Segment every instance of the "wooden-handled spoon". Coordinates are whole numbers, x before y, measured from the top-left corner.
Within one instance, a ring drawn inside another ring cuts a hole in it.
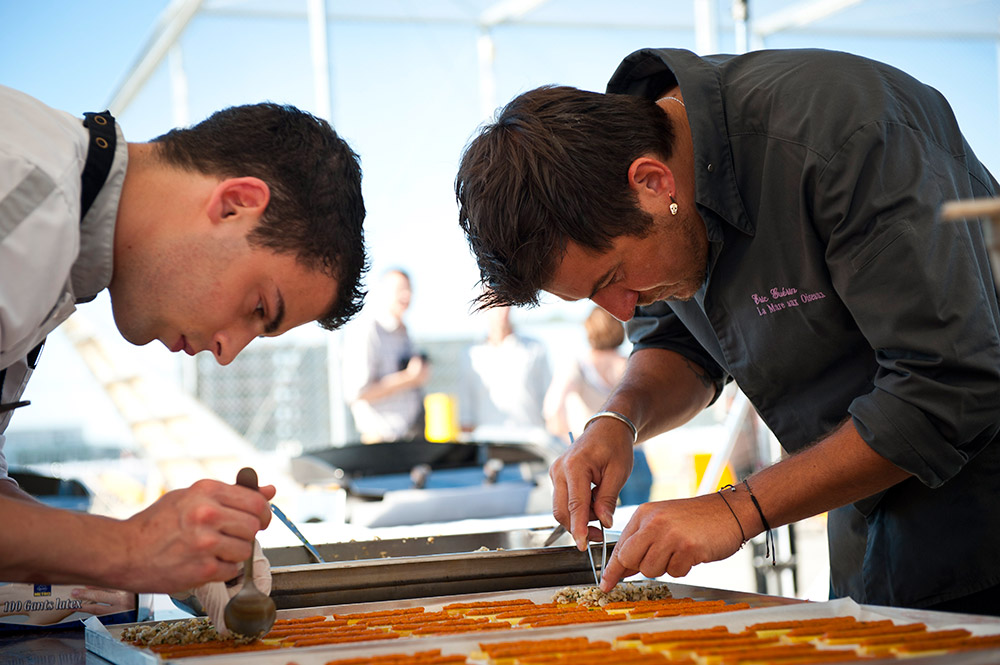
[[[239,592],[229,600],[224,611],[224,621],[230,631],[246,636],[259,636],[268,632],[275,622],[276,616],[276,607],[274,601],[255,586],[253,575],[253,551],[244,564],[244,576],[243,585]],[[255,491],[258,487],[257,473],[251,468],[247,467],[239,470],[236,483]]]

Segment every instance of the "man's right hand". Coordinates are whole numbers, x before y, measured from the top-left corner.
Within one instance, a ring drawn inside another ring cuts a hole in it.
[[[126,569],[121,571],[123,588],[138,589],[147,592],[170,592],[197,587],[207,582],[230,580],[241,572],[243,563],[252,553],[257,531],[267,527],[271,517],[268,502],[275,494],[274,486],[264,486],[257,491],[213,480],[200,480],[187,489],[168,492],[151,506],[121,523],[124,530]]]
[[[622,423],[610,418],[599,418],[594,420],[571,446],[552,463],[549,474],[553,484],[553,515],[558,522],[567,528],[581,551],[585,549],[590,539],[588,523],[597,518],[606,529],[611,527],[619,493],[631,473],[634,458],[632,432]],[[600,539],[600,533],[596,532],[593,539]]]

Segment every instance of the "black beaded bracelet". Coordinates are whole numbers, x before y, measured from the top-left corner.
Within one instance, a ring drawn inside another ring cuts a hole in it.
[[[764,515],[760,505],[753,493],[746,478],[743,483],[746,487],[753,503],[758,512],[763,526],[765,530],[765,559],[769,556],[772,558],[772,566],[776,566],[776,549],[774,543],[774,539],[772,531]]]

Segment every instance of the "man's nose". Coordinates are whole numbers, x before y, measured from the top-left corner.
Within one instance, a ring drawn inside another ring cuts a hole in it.
[[[225,366],[232,362],[235,358],[252,340],[256,335],[252,332],[233,330],[227,330],[216,333],[213,337],[214,349],[213,349],[217,362],[221,365]]]
[[[635,291],[614,286],[599,290],[590,300],[620,321],[625,322],[633,317],[639,294]]]

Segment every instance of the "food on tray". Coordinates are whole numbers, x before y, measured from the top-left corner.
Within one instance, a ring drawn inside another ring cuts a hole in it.
[[[543,617],[535,619],[529,619],[525,623],[533,628],[556,626],[564,626],[580,624],[616,621],[623,621],[627,619],[620,615],[610,615],[597,611],[592,611],[585,614],[576,614],[569,616],[555,616]]]
[[[232,654],[280,649],[280,646],[257,642],[238,644],[228,640],[220,640],[197,644],[175,645],[157,645],[148,648],[164,659],[173,659],[202,656],[210,656],[222,654]]]
[[[122,641],[141,646],[147,646],[164,644],[177,645],[223,641],[233,644],[244,644],[254,641],[255,637],[245,637],[233,634],[226,638],[221,637],[209,619],[203,617],[180,621],[131,626],[123,630],[121,637]]]
[[[947,641],[956,641],[971,635],[970,631],[963,629],[952,629],[931,632],[921,631],[914,633],[900,633],[863,638],[857,642],[857,649],[860,653],[882,657],[890,655],[894,648],[910,643],[936,643],[940,645]]]
[[[642,653],[635,649],[617,648],[605,641],[592,641],[583,637],[541,640],[520,640],[511,642],[479,643],[479,651],[470,654],[474,662],[486,662],[492,665],[604,665],[611,663],[626,665],[644,665],[648,663],[687,663],[693,665],[692,661],[669,661],[660,653]]]
[[[526,599],[512,599],[508,600],[462,602],[445,605],[442,610],[455,613],[464,613],[470,610],[488,608],[499,608],[523,605],[535,605],[533,601]]]
[[[855,643],[861,639],[872,637],[920,632],[926,633],[926,625],[922,623],[917,623],[897,625],[890,621],[861,622],[856,626],[827,631],[820,639],[823,644],[836,644]]]
[[[923,641],[911,641],[892,649],[892,653],[903,656],[927,655],[943,653],[983,649],[993,649],[1000,648],[1000,635],[968,636],[957,640],[947,640],[931,639]]]
[[[455,663],[467,663],[465,655],[441,655],[440,649],[416,652],[412,655],[404,654],[391,654],[354,658],[340,659],[329,661],[324,665],[447,665]]]
[[[821,618],[801,620],[790,620],[766,622],[753,624],[747,627],[747,631],[754,631],[760,636],[764,636],[772,634],[785,634],[794,629],[832,626],[830,627],[858,623],[856,618],[848,616]]]
[[[567,626],[650,617],[662,612],[699,614],[745,608],[746,604],[727,605],[722,601],[698,601],[688,598],[676,599],[667,597],[654,600],[609,601],[602,607],[563,602],[537,603],[525,598],[451,603],[436,611],[427,611],[423,606],[364,612],[336,613],[331,616],[310,616],[277,620],[271,630],[258,641],[248,638],[221,640],[207,619],[202,619],[129,628],[122,633],[123,641],[151,648],[155,645],[169,643],[177,644],[198,643],[203,645],[189,655],[238,652],[243,644],[254,649],[298,647],[395,639],[401,637],[437,635],[557,626]],[[639,585],[622,585],[622,592],[639,597],[663,592],[645,593]],[[169,657],[182,657],[189,652],[181,649]],[[666,591],[665,585],[649,587]]]
[[[400,615],[425,612],[423,607],[413,607],[411,608],[404,608],[388,610],[351,613],[343,614],[333,614],[334,619],[347,619],[349,622],[378,617]]]
[[[977,649],[1000,648],[1000,635],[974,636],[966,629],[930,630],[922,623],[897,624],[889,620],[867,621],[845,616],[817,619],[756,623],[737,633],[719,625],[713,628],[636,632],[621,635],[612,642],[591,640],[587,637],[481,642],[478,651],[468,655],[474,662],[495,665],[586,665],[666,663],[686,663],[701,665],[759,665],[763,663],[825,663],[931,655]],[[206,619],[125,628],[122,639],[152,650],[165,660],[262,650],[388,640],[409,636],[437,635],[517,629],[553,625],[575,625],[597,621],[621,621],[672,610],[714,612],[741,606],[717,601],[697,601],[687,598],[667,598],[658,600],[615,601],[600,607],[561,603],[538,603],[525,599],[455,603],[430,611],[422,607],[279,619],[269,633],[257,641],[220,640]],[[437,650],[331,661],[324,665],[440,665],[468,662],[465,655],[443,655]]]
[[[674,659],[689,658],[694,662],[716,665],[738,665],[774,662],[787,663],[820,663],[865,660],[865,659],[934,654],[965,650],[1000,647],[1000,636],[973,636],[965,629],[929,631],[923,623],[897,624],[888,620],[873,622],[860,621],[852,617],[832,618],[760,623],[748,626],[746,631],[735,633],[721,626],[705,629],[629,633],[614,640],[615,649],[624,648],[637,649],[641,652],[660,652]],[[793,631],[813,631],[810,639],[787,640],[787,636]],[[838,643],[832,643],[826,637],[832,637]],[[853,631],[844,627],[855,626]]]
[[[595,586],[577,587],[567,587],[557,592],[553,598],[554,603],[574,603],[589,606],[603,606],[609,603],[624,601],[654,600],[672,597],[667,585],[642,584],[626,583],[617,584],[610,592],[605,593]]]
[[[749,603],[732,603],[706,607],[688,606],[673,608],[667,608],[656,611],[653,616],[657,618],[673,617],[678,616],[693,615],[712,614],[750,609]]]
[[[571,637],[536,640],[520,640],[491,643],[480,643],[478,652],[472,654],[473,659],[495,661],[501,659],[510,659],[531,654],[544,654],[577,652],[589,648],[592,644],[587,637]]]

